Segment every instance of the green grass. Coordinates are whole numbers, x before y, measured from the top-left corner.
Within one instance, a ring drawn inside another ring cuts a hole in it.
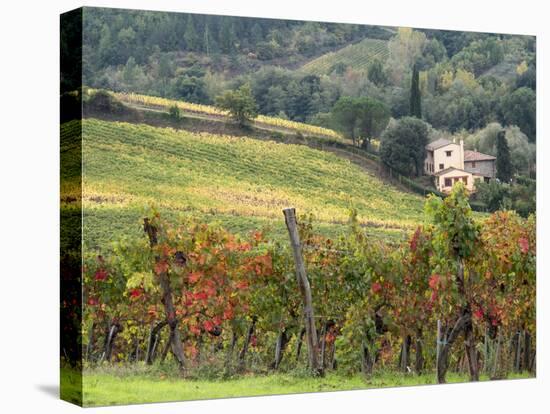
[[[388,57],[387,41],[375,39],[364,39],[361,42],[347,46],[334,52],[330,52],[308,62],[299,69],[302,71],[311,74],[322,75],[329,74],[334,65],[338,63],[342,63],[353,70],[361,72],[366,72],[369,64],[375,59],[383,61]]]
[[[63,367],[60,371],[60,399],[71,402],[78,405],[82,405],[83,401],[83,397],[82,393],[83,389],[83,376],[80,370],[67,367]]]
[[[317,227],[325,234],[333,236],[343,231],[347,220],[350,202],[357,208],[361,222],[376,237],[400,238],[422,220],[424,199],[420,196],[401,192],[347,160],[331,153],[302,146],[248,138],[214,135],[140,125],[90,119],[83,121],[83,179],[84,237],[88,247],[95,248],[124,235],[141,235],[140,222],[148,205],[156,205],[166,216],[175,218],[181,214],[191,214],[204,221],[218,221],[232,231],[243,232],[267,226],[275,235],[284,235],[285,230],[282,209],[289,206],[295,206],[299,214],[314,214]],[[78,188],[69,169],[62,185],[62,195],[79,198]],[[79,130],[72,124],[62,126],[65,141],[69,142],[70,131]],[[62,203],[62,207],[68,207],[70,203]]]
[[[407,375],[397,373],[377,374],[370,379],[365,379],[362,375],[345,376],[329,373],[323,378],[298,377],[288,374],[274,374],[262,376],[247,376],[236,379],[213,381],[177,379],[161,375],[154,377],[147,375],[127,375],[121,376],[100,371],[96,372],[90,370],[85,373],[83,383],[83,400],[85,406],[94,406],[190,400],[299,393],[345,390],[351,390],[390,387],[435,384],[435,376],[431,374],[417,376],[413,374]],[[449,383],[468,382],[468,377],[463,374],[449,373],[447,379]],[[514,374],[509,378],[527,378],[527,374]],[[487,376],[482,376],[481,380],[487,380]]]

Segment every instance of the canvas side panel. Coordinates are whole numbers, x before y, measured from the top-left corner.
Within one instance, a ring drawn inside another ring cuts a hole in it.
[[[82,27],[83,13],[82,8],[61,14],[60,23],[60,194],[60,312],[60,393],[61,399],[77,404],[82,405],[82,294],[82,219],[82,99],[81,90],[82,68]]]

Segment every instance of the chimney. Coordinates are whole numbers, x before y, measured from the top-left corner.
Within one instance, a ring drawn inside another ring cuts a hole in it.
[[[464,143],[463,139],[460,139],[460,154],[462,169],[464,169]]]

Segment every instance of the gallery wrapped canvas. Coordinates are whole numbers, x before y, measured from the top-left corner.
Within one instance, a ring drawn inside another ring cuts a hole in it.
[[[61,398],[82,406],[93,406],[373,388],[534,377],[536,372],[536,39],[531,36],[304,21],[84,7],[61,15],[61,203]]]

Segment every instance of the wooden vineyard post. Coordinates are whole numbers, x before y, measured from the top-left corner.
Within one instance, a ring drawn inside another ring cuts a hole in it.
[[[166,270],[159,273],[158,278],[162,294],[162,298],[161,301],[165,310],[167,323],[170,329],[169,343],[171,344],[172,351],[181,371],[185,373],[184,354],[183,347],[179,332],[177,328],[177,322],[171,286],[168,271]],[[158,243],[157,233],[158,229],[150,223],[149,218],[144,218],[144,231],[148,236],[151,248],[154,248]],[[161,258],[156,257],[157,263]]]
[[[437,329],[436,350],[436,377],[439,370],[440,360],[440,356],[441,336],[441,322],[438,318],[437,323]]]
[[[521,355],[522,345],[522,336],[521,331],[517,331],[517,338],[515,358],[515,372],[520,372]]]
[[[302,297],[304,309],[304,318],[306,333],[306,340],[308,348],[309,358],[309,363],[310,367],[315,374],[323,375],[322,367],[319,366],[319,358],[317,334],[315,324],[311,290],[309,282],[307,277],[305,265],[302,256],[301,248],[294,208],[288,208],[283,210],[286,224],[289,234],[290,241],[294,257],[297,281]]]
[[[498,369],[501,350],[501,349],[502,336],[500,330],[497,337],[496,351],[495,352],[494,363],[492,369],[491,379],[498,379]]]
[[[489,352],[488,335],[487,328],[485,328],[484,339],[484,354],[483,371],[488,374],[488,369],[489,365],[488,362],[489,356]]]

